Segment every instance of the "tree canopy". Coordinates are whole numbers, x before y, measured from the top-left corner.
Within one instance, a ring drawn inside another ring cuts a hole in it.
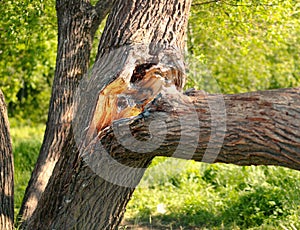
[[[242,1],[221,1],[211,4],[198,5],[199,0],[193,4],[190,17],[188,46],[190,51],[196,59],[201,61],[199,72],[203,74],[196,73],[192,79],[194,82],[190,85],[198,85],[198,87],[210,90],[209,83],[207,87],[207,82],[213,76],[216,80],[220,88],[223,93],[234,93],[288,87],[299,85],[300,77],[300,61],[299,57],[300,43],[300,3],[296,1],[261,1],[246,0]],[[202,79],[198,77],[203,75]]]
[[[47,0],[28,0],[24,1],[4,1],[2,6],[0,28],[1,32],[0,51],[1,58],[0,61],[0,87],[4,93],[8,105],[9,103],[9,115],[25,119],[30,118],[35,121],[45,121],[50,97],[51,87],[55,65],[56,49],[57,37],[56,39],[57,29],[54,2]]]

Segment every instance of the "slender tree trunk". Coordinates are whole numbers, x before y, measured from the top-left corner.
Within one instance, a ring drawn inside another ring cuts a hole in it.
[[[151,74],[145,83],[138,78],[149,70],[152,74],[158,68],[166,68],[166,75],[157,77],[160,84],[165,81],[172,82],[179,90],[182,86],[184,80],[183,75],[182,50],[184,46],[184,39],[190,5],[191,1],[181,0],[164,0],[154,1],[132,0],[117,0],[114,5],[100,43],[98,57],[91,74],[91,79],[87,83],[83,82],[80,94],[78,95],[79,103],[76,117],[73,123],[73,134],[70,132],[63,148],[63,153],[55,168],[45,191],[40,200],[36,209],[27,225],[27,229],[116,229],[122,218],[127,203],[146,169],[152,160],[152,156],[143,156],[136,158],[125,157],[117,163],[109,158],[109,154],[98,145],[99,117],[106,115],[100,112],[103,105],[98,101],[107,99],[99,92],[105,92],[112,88],[112,97],[115,88],[121,86],[125,93],[131,94],[129,88],[131,83],[144,88],[149,83],[156,81],[156,76],[152,82]],[[155,97],[162,85],[155,85],[154,93],[150,96]],[[94,112],[97,104],[99,109],[100,115]],[[176,69],[179,64],[181,69]]]
[[[4,97],[0,89],[0,230],[12,230],[14,221],[14,176],[13,159],[12,150],[8,120],[6,106],[4,101]]]
[[[70,132],[70,126],[73,116],[73,106],[74,96],[79,83],[83,76],[87,72],[89,65],[90,53],[94,36],[98,27],[109,11],[113,1],[100,1],[93,7],[88,0],[72,1],[74,0],[57,0],[56,3],[58,26],[58,47],[55,76],[53,86],[51,99],[46,130],[43,142],[38,159],[27,188],[21,209],[19,214],[24,225],[26,221],[31,216],[45,188],[52,173],[54,167],[62,152],[62,148],[65,143]]]

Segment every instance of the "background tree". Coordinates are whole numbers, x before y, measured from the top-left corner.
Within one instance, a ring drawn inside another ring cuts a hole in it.
[[[0,89],[0,201],[1,199],[0,208],[0,228],[4,230],[9,230],[13,229],[14,217],[14,199],[13,195],[14,185],[14,177],[12,149],[10,135],[6,106],[5,104],[3,95]]]

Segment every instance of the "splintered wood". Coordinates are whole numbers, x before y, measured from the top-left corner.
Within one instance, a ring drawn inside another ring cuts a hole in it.
[[[121,77],[115,80],[100,92],[92,121],[89,130],[90,134],[96,131],[98,133],[105,128],[111,125],[114,120],[136,116],[141,113],[146,105],[154,99],[168,82],[168,81],[164,73],[157,67],[150,67],[155,64],[145,65],[137,67],[133,73],[130,81],[126,81]]]

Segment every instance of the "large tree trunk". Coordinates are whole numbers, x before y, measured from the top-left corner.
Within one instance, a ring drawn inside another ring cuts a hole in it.
[[[4,101],[4,97],[0,89],[0,230],[12,230],[14,221],[14,179],[13,172],[14,174],[13,163],[13,159],[12,150],[8,120],[6,106]]]
[[[87,83],[83,82],[78,97],[80,99],[76,117],[73,124],[74,134],[70,132],[63,148],[63,153],[55,168],[45,191],[40,200],[36,209],[27,225],[27,229],[116,229],[124,213],[126,205],[130,198],[135,187],[153,158],[146,155],[136,158],[124,157],[116,165],[99,145],[97,135],[100,130],[111,123],[102,108],[108,103],[117,103],[116,98],[112,98],[112,102],[108,101],[114,96],[115,89],[121,86],[122,93],[133,94],[130,90],[130,83],[142,88],[154,85],[153,94],[148,98],[154,98],[159,92],[165,81],[176,85],[179,90],[183,84],[183,75],[182,50],[184,46],[184,35],[191,1],[181,0],[166,0],[154,1],[132,0],[117,0],[114,5],[100,43],[98,57],[91,74],[91,78]],[[152,77],[151,73],[155,73],[155,69],[165,69],[164,76]],[[144,83],[141,78],[146,72],[149,77]],[[117,117],[120,118],[129,115],[125,113]],[[135,111],[142,111],[143,107],[138,107]],[[100,93],[108,91],[106,96]],[[111,114],[118,113],[114,109]],[[94,165],[90,159],[96,160]],[[98,154],[98,146],[100,153],[99,159]],[[99,105],[94,113],[97,104]],[[155,84],[156,80],[160,84]],[[145,100],[139,98],[135,100]],[[80,111],[84,112],[83,116]]]
[[[91,49],[93,40],[96,30],[111,8],[112,1],[100,1],[93,7],[89,1],[83,0],[78,1],[68,0],[57,0],[56,3],[58,26],[58,47],[55,76],[53,86],[46,129],[44,139],[36,165],[28,185],[20,212],[20,216],[23,224],[26,224],[26,220],[31,216],[45,188],[52,173],[54,167],[62,152],[62,148],[65,143],[70,132],[70,128],[73,115],[73,107],[74,95],[81,79],[88,69]]]

